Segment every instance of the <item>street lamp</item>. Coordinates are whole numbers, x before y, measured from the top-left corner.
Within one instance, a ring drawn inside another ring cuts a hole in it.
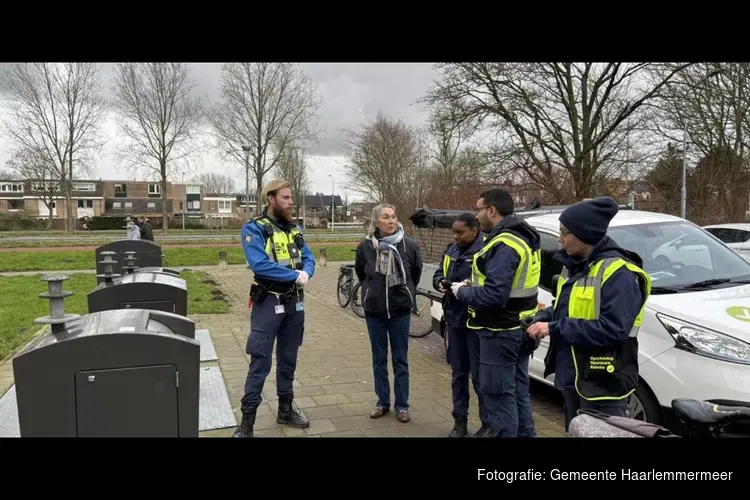
[[[687,128],[685,124],[683,128],[683,155],[682,176],[681,199],[681,218],[686,219],[686,199],[687,193],[686,189],[687,175]],[[703,77],[696,85],[697,86],[703,85],[707,80],[724,72],[722,71],[724,70],[718,69],[710,72]]]
[[[249,186],[249,160],[250,152],[253,146],[246,144],[241,146],[245,154],[245,160],[246,182],[246,203],[245,212],[249,214],[249,202],[250,198],[249,193],[250,193]]]
[[[327,175],[332,178],[332,190],[331,211],[331,232],[334,232],[335,207],[335,180],[331,173]]]

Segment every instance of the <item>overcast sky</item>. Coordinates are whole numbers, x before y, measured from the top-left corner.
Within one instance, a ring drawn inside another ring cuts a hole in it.
[[[408,124],[418,125],[425,122],[427,113],[423,106],[414,103],[422,97],[436,76],[432,64],[399,63],[389,64],[371,63],[349,64],[326,63],[301,65],[311,78],[323,100],[320,115],[326,129],[309,161],[311,186],[313,192],[331,193],[332,183],[329,174],[333,173],[336,184],[336,192],[343,195],[343,187],[347,182],[343,167],[346,160],[342,146],[346,140],[346,134],[340,129],[353,129],[366,122],[366,117],[374,117],[380,109],[389,116],[399,116]],[[106,179],[126,179],[126,173],[113,163],[111,152],[112,144],[117,138],[117,128],[111,119],[104,125],[104,132],[111,141],[94,168],[94,177]],[[193,76],[198,85],[197,91],[211,98],[219,98],[220,73],[221,63],[201,63],[193,65]],[[244,191],[244,177],[242,165],[224,165],[211,152],[206,152],[200,162],[202,171],[211,171],[233,176]],[[108,97],[113,68],[113,64],[102,64],[102,78],[104,86],[104,95]],[[0,169],[4,168],[8,155],[9,144],[0,136]],[[0,71],[8,65],[0,62]]]

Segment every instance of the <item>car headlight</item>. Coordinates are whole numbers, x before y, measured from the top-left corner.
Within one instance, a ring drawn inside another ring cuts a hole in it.
[[[673,338],[677,348],[696,354],[730,362],[750,365],[750,344],[744,342],[727,335],[718,332],[694,325],[664,315],[656,314],[659,320]]]

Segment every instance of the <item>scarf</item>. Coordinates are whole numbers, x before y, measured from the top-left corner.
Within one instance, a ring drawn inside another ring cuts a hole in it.
[[[399,227],[395,233],[386,237],[378,237],[374,234],[370,235],[369,239],[373,247],[377,253],[376,264],[376,272],[386,276],[388,288],[406,283],[406,274],[401,256],[397,249],[397,245],[403,240],[404,234],[403,226],[399,223]]]

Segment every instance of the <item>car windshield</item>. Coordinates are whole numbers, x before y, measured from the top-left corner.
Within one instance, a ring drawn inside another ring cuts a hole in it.
[[[608,234],[622,247],[638,253],[643,260],[643,268],[652,277],[652,287],[681,287],[707,280],[747,280],[750,276],[750,263],[734,251],[724,245],[705,231],[687,222],[669,222],[616,227],[611,227]]]

